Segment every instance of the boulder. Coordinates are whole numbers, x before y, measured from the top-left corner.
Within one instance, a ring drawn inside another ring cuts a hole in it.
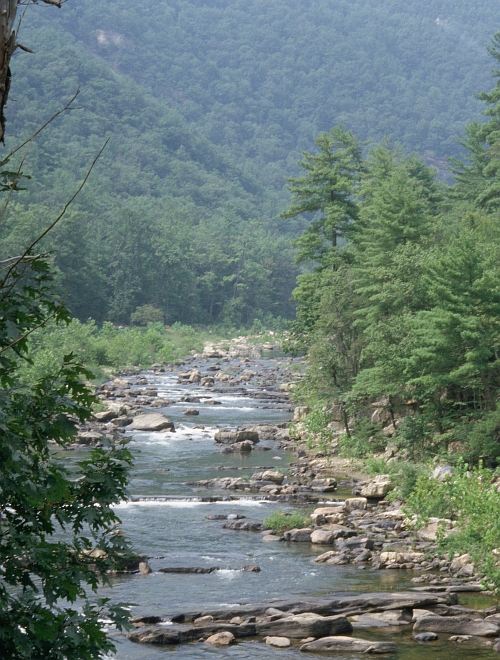
[[[310,542],[311,535],[313,531],[311,528],[303,528],[297,529],[298,528],[286,531],[283,535],[284,541],[297,542]]]
[[[314,524],[319,525],[324,524],[331,521],[335,522],[344,509],[340,502],[339,506],[335,506],[321,507],[315,509],[311,515],[311,519]]]
[[[323,616],[309,612],[281,617],[259,622],[256,623],[256,630],[258,635],[281,636],[296,639],[301,639],[305,637],[321,637],[352,632],[352,627],[346,617],[342,616]]]
[[[232,444],[237,442],[248,441],[255,443],[259,443],[259,433],[253,430],[241,429],[233,430],[223,429],[217,431],[214,436],[215,442],[222,444]]]
[[[304,421],[304,420],[309,412],[309,408],[305,406],[299,406],[294,409],[293,414],[293,420],[291,420],[295,423]]]
[[[317,653],[326,652],[338,652],[371,653],[394,653],[397,649],[396,645],[391,642],[383,642],[371,641],[351,637],[339,636],[325,637],[305,644],[300,647],[300,651]]]
[[[174,432],[175,428],[174,424],[167,417],[160,413],[145,413],[134,417],[132,424],[128,427],[131,429],[141,431],[150,431],[152,432],[166,430]]]
[[[266,646],[267,645],[279,648],[286,648],[290,646],[291,642],[289,638],[286,637],[268,636],[265,639]]]
[[[359,490],[359,495],[368,499],[383,499],[393,487],[392,481],[389,475],[377,475],[375,478],[363,484]]]
[[[493,622],[487,622],[479,618],[473,618],[469,616],[440,616],[433,614],[418,619],[414,625],[413,632],[430,632],[477,636],[494,637],[500,635],[500,625]]]
[[[438,635],[436,633],[432,632],[423,632],[421,633],[416,633],[414,636],[415,641],[420,642],[427,642],[434,641],[438,639]]]
[[[432,478],[440,481],[444,481],[452,476],[453,472],[453,467],[450,465],[439,465],[434,469],[432,474]]]
[[[117,412],[113,410],[104,410],[106,411],[97,412],[93,414],[94,419],[100,422],[104,423],[109,422],[115,418],[118,417],[118,412]]]
[[[333,524],[323,528],[314,530],[311,536],[311,543],[324,544],[333,544],[336,539],[345,538],[356,536],[356,532],[353,530],[343,526]]]
[[[322,492],[334,492],[337,488],[337,481],[333,478],[315,478],[310,482],[310,487],[313,491]]]
[[[280,485],[284,482],[284,474],[278,471],[274,470],[266,470],[266,471],[254,473],[251,478],[253,480],[264,481],[268,481]]]
[[[349,511],[356,510],[366,510],[367,506],[367,497],[353,497],[351,498],[347,498],[344,503],[345,509]]]
[[[231,644],[235,643],[235,636],[231,632],[227,631],[222,631],[214,634],[209,637],[204,642],[214,646],[227,646]]]
[[[191,416],[196,416],[200,414],[199,411],[199,410],[193,408],[189,408],[184,411],[184,415]]]
[[[425,554],[421,552],[410,551],[406,552],[390,551],[385,551],[380,554],[380,561],[381,565],[389,566],[412,563],[419,563],[425,558]]]

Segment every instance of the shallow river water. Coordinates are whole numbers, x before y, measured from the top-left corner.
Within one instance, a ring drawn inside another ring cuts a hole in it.
[[[291,457],[270,443],[265,448],[260,445],[249,455],[221,453],[213,438],[217,427],[283,422],[290,418],[289,406],[253,396],[251,386],[243,393],[238,391],[212,392],[198,386],[178,384],[176,374],[147,374],[149,383],[158,387],[160,396],[176,401],[185,395],[216,398],[222,405],[178,403],[162,409],[176,425],[176,432],[145,433],[139,432],[131,434],[130,448],[136,458],[128,491],[133,501],[117,506],[124,530],[138,553],[148,556],[153,572],[147,576],[134,575],[115,578],[111,587],[101,591],[114,600],[129,603],[133,615],[170,615],[185,611],[292,596],[315,596],[334,592],[395,591],[410,587],[412,575],[404,571],[377,571],[351,566],[329,566],[312,562],[318,551],[303,543],[263,543],[260,533],[224,530],[222,521],[208,520],[207,515],[240,513],[252,520],[262,520],[274,510],[287,510],[287,505],[246,496],[239,497],[235,491],[216,491],[187,484],[192,481],[225,476],[249,476],[259,468],[285,469]],[[177,658],[232,658],[237,659],[270,658],[305,658],[295,649],[273,649],[260,642],[241,642],[226,649],[213,648],[205,644],[191,644],[174,647],[157,647],[134,644],[119,634],[116,639],[119,660],[153,660],[173,654]],[[447,646],[439,642],[423,646],[411,641],[409,632],[400,634],[392,630],[377,637],[397,640],[399,651],[390,659],[427,660],[429,656],[440,660],[496,657],[488,648]],[[162,574],[157,569],[169,566],[221,567],[211,574]],[[280,358],[252,362],[253,370],[270,370],[281,366]],[[242,565],[256,563],[261,569],[260,573],[241,572]],[[201,411],[197,417],[186,416],[183,411],[193,407]],[[357,654],[334,654],[337,659],[354,660]],[[365,631],[357,636],[369,638]],[[207,503],[201,498],[216,498]]]

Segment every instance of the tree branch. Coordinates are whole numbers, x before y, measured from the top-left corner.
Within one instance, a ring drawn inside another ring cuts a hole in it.
[[[65,204],[62,210],[54,220],[25,250],[21,256],[17,258],[9,268],[5,276],[0,284],[0,290],[4,287],[8,278],[17,265],[26,258],[34,247],[57,225],[64,216],[69,208],[86,184],[96,164],[109,142],[110,138],[107,138],[103,145],[93,160],[86,173],[83,179],[73,194]]]

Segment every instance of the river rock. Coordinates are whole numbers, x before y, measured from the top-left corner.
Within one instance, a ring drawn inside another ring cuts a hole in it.
[[[167,417],[160,413],[146,413],[135,416],[130,427],[132,430],[146,431],[150,431],[152,432],[166,430],[174,432],[175,428],[174,424]]]
[[[393,566],[411,563],[419,563],[425,558],[425,554],[423,552],[407,551],[409,552],[387,551],[380,554],[380,562],[381,566]]]
[[[311,515],[311,519],[314,524],[319,525],[324,524],[328,522],[337,522],[338,516],[342,514],[343,508],[342,503],[338,506],[319,507],[315,509]]]
[[[284,480],[284,474],[278,471],[274,470],[266,470],[266,471],[254,473],[251,477],[252,480],[263,481],[268,481],[278,485],[282,484]]]
[[[436,633],[432,632],[421,632],[423,633],[418,633],[414,635],[414,637],[415,641],[420,642],[427,642],[434,641],[438,639],[438,635]]]
[[[392,481],[389,475],[377,475],[375,478],[361,485],[360,489],[357,489],[355,494],[368,499],[383,499],[393,487]]]
[[[413,632],[430,632],[456,634],[461,634],[477,636],[496,637],[500,632],[500,627],[498,624],[486,622],[483,619],[466,616],[439,616],[435,614],[419,618],[414,625]]]
[[[367,653],[392,653],[396,652],[397,648],[395,644],[391,642],[383,642],[371,641],[350,637],[339,636],[325,637],[303,645],[299,648],[301,652],[314,652],[316,653],[337,651],[344,652]]]
[[[313,491],[322,492],[334,492],[337,488],[337,481],[333,478],[315,478],[310,482],[310,487]]]
[[[286,648],[290,646],[291,642],[289,638],[286,637],[268,636],[265,639],[266,646],[267,645],[279,648]]]
[[[238,452],[243,453],[248,453],[252,451],[254,447],[254,445],[250,440],[246,440],[241,442],[236,442],[232,444],[226,446],[222,449],[222,453],[234,453]]]
[[[311,536],[313,530],[310,528],[296,528],[284,532],[283,537],[285,541],[296,542],[310,542]]]
[[[214,634],[207,638],[205,642],[214,646],[227,646],[231,644],[235,643],[235,636],[231,632],[227,631],[223,631]]]
[[[358,510],[366,510],[367,506],[367,497],[353,497],[351,498],[347,498],[344,503],[344,507],[349,511]]]
[[[238,442],[247,441],[254,443],[259,443],[259,436],[257,432],[252,430],[242,429],[233,430],[227,429],[221,429],[216,432],[214,438],[216,443],[225,444],[230,444]]]
[[[185,410],[183,414],[187,416],[196,416],[200,414],[199,410],[193,408],[189,408]]]
[[[117,411],[108,409],[108,410],[103,411],[94,413],[93,415],[94,419],[100,422],[104,423],[109,422],[115,418],[119,416]]]
[[[342,616],[323,616],[313,613],[303,613],[256,623],[256,630],[258,635],[262,635],[281,636],[296,639],[301,639],[308,636],[317,637],[323,637],[329,635],[348,633],[352,632],[352,627],[346,617]]]

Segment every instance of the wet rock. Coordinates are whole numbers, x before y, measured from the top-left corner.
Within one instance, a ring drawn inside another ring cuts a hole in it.
[[[352,632],[352,627],[348,620],[343,616],[323,616],[308,612],[265,621],[257,622],[256,629],[258,635],[282,636],[295,639],[299,639],[310,636],[315,637],[323,637],[329,635],[348,633]]]
[[[223,525],[223,529],[227,529],[241,531],[262,531],[263,525],[259,522],[244,520],[233,520],[229,521]]]
[[[204,642],[214,646],[227,646],[235,643],[236,639],[232,633],[228,631],[224,631],[213,634],[209,637]]]
[[[416,622],[413,628],[414,632],[430,632],[456,634],[461,634],[479,636],[494,637],[500,634],[500,626],[495,623],[486,622],[482,619],[478,618],[472,618],[468,616],[447,616],[430,615],[419,618]]]
[[[290,639],[286,637],[268,636],[265,639],[266,646],[267,645],[279,648],[286,648],[290,647],[291,643]]]
[[[337,481],[333,478],[315,478],[310,482],[310,487],[313,491],[322,492],[334,492],[337,488]]]
[[[256,431],[244,429],[231,430],[223,429],[217,431],[214,436],[215,442],[223,444],[230,444],[245,441],[250,441],[253,443],[259,443],[259,437]]]
[[[76,442],[83,445],[94,446],[103,442],[105,438],[105,434],[98,431],[79,431],[76,437]]]
[[[193,408],[189,408],[185,410],[183,414],[187,416],[196,416],[200,414],[199,410]]]
[[[255,445],[249,440],[244,440],[246,441],[238,442],[234,443],[223,448],[222,453],[234,453],[238,452],[243,453],[248,453],[252,451]]]
[[[243,566],[242,571],[245,572],[249,572],[256,573],[261,572],[261,568],[258,565],[254,564],[250,564]]]
[[[213,622],[215,618],[211,615],[206,615],[204,616],[199,617],[193,621],[193,624],[197,626],[204,626]]]
[[[371,641],[351,637],[339,636],[333,637],[325,637],[306,644],[300,647],[300,651],[305,652],[316,652],[316,653],[337,651],[342,652],[369,653],[379,654],[386,653],[394,653],[397,649],[396,645],[391,642],[381,642]]]
[[[143,562],[139,562],[138,566],[139,574],[143,575],[147,575],[151,574],[152,570],[148,562],[146,561],[141,561]]]
[[[423,633],[418,633],[414,635],[414,637],[415,641],[420,642],[427,642],[434,641],[438,639],[438,635],[436,633],[432,632],[421,632]]]
[[[310,528],[302,528],[298,529],[294,529],[284,532],[283,537],[286,541],[293,542],[310,542],[311,536],[313,530]]]
[[[145,413],[134,417],[130,429],[142,431],[150,431],[152,432],[166,430],[174,432],[175,428],[174,424],[165,416],[160,413]]]

